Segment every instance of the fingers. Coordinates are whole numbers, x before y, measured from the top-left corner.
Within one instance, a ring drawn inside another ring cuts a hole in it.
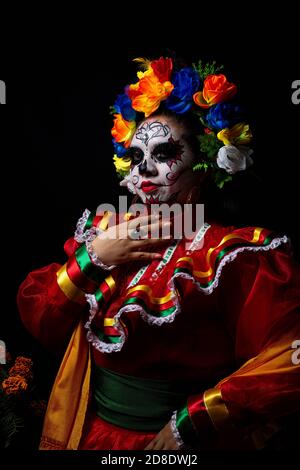
[[[144,260],[157,260],[162,259],[162,255],[159,253],[153,253],[141,251],[135,251],[137,252],[133,252],[128,255],[129,260],[135,261]]]
[[[164,441],[161,437],[157,436],[147,445],[147,447],[143,450],[162,450],[165,448],[167,449],[165,450],[169,450]]]
[[[154,440],[151,440],[153,441],[149,441],[151,442],[146,446],[144,450],[152,450],[154,445]]]
[[[155,239],[149,239],[133,241],[131,242],[130,249],[131,252],[139,251],[145,251],[148,249],[150,250],[155,249],[156,245],[159,248],[171,243],[171,241],[173,241],[170,237],[166,236],[165,238]]]
[[[167,239],[173,238],[170,236],[172,223],[169,221],[164,222],[160,221],[158,222],[152,223],[143,226],[139,226],[138,230],[133,229],[129,230],[128,237],[134,240],[152,240],[159,239],[164,238],[162,239],[169,238]]]
[[[160,215],[158,214],[147,214],[149,215],[141,216],[137,217],[133,219],[128,222],[125,222],[128,224],[128,228],[130,229],[135,228],[138,226],[143,226],[147,225],[152,222],[158,221],[160,219]]]

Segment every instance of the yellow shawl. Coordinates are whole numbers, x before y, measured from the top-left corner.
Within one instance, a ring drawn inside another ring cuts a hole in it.
[[[45,418],[39,450],[76,450],[79,444],[88,403],[91,367],[91,362],[89,345],[86,339],[85,331],[82,322],[80,322],[74,332],[67,349],[58,372],[50,397]]]

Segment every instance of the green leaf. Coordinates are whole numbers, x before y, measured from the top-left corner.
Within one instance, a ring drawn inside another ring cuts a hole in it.
[[[200,148],[201,152],[205,153],[207,156],[209,160],[214,160],[217,155],[219,150],[223,145],[223,143],[219,141],[214,133],[210,133],[212,134],[205,134],[197,136],[198,139],[200,143]]]
[[[118,170],[117,172],[117,176],[120,180],[124,179],[124,177],[128,175],[129,172],[127,171],[122,170]]]
[[[112,115],[117,114],[117,109],[116,111],[115,106],[110,106],[109,109],[110,114]]]
[[[230,181],[232,180],[232,176],[225,172],[227,171],[224,170],[217,170],[215,173],[214,178],[216,185],[221,189],[222,189],[225,183]]]
[[[216,74],[225,68],[224,67],[223,65],[218,66],[214,60],[212,63],[208,63],[204,64],[200,59],[197,64],[195,63],[192,64],[193,68],[197,71],[202,80],[204,81],[207,76],[211,74]]]
[[[0,389],[0,448],[7,448],[12,441],[16,433],[18,433],[20,429],[24,425],[24,421],[22,417],[18,416],[16,410],[16,403],[13,397],[6,395],[2,389]]]
[[[193,165],[193,169],[192,167],[193,171],[200,170],[204,170],[206,171],[208,167],[209,166],[205,163],[200,163],[196,164],[194,167]]]

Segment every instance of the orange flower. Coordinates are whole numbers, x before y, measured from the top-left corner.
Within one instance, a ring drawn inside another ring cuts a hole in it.
[[[135,121],[128,121],[124,120],[121,114],[115,114],[114,125],[113,129],[112,129],[111,133],[117,143],[124,142],[124,146],[127,148],[128,147],[133,136],[136,128],[136,124]]]
[[[237,91],[237,88],[235,84],[228,82],[226,76],[222,74],[217,75],[208,75],[204,82],[204,87],[202,92],[198,92],[193,95],[194,102],[199,106],[203,108],[208,108],[215,104],[230,100],[234,97]]]
[[[9,376],[20,376],[24,378],[25,380],[29,380],[32,379],[33,375],[31,369],[31,367],[28,367],[25,365],[21,364],[16,364],[12,367],[9,370]]]
[[[32,367],[33,363],[33,361],[29,358],[24,357],[22,356],[18,356],[15,360],[15,364],[17,365],[22,364],[26,366],[27,367]]]
[[[26,391],[28,385],[26,381],[23,377],[19,376],[15,375],[17,376],[10,376],[2,382],[2,387],[5,393],[8,395],[20,393],[24,391]]]
[[[143,112],[146,117],[150,116],[153,112],[157,110],[159,106],[161,101],[166,99],[170,94],[174,87],[171,82],[167,81],[163,82],[163,83],[159,81],[158,77],[154,74],[153,70],[149,69],[147,74],[143,76],[137,84],[130,85],[128,93],[129,96],[132,101],[132,106],[136,111]]]

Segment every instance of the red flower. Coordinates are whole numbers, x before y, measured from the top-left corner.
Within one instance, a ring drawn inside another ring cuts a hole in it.
[[[155,60],[151,62],[151,66],[155,75],[156,75],[160,82],[163,83],[170,80],[171,75],[173,67],[172,59],[168,58],[160,57],[160,59],[159,60]]]

